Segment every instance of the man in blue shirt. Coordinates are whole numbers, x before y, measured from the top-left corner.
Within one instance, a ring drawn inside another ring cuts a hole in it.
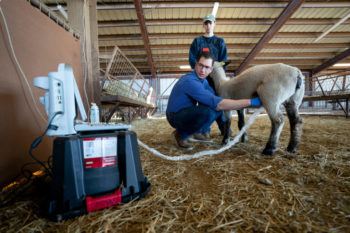
[[[188,139],[192,135],[198,133],[205,134],[208,129],[210,130],[210,125],[222,114],[222,110],[236,110],[250,106],[257,107],[261,105],[260,98],[235,100],[231,99],[224,99],[215,95],[212,91],[208,89],[209,85],[206,78],[212,71],[214,60],[210,53],[201,53],[198,57],[193,71],[181,77],[174,86],[170,95],[166,112],[166,116],[169,123],[175,130],[173,134],[176,140],[177,144],[180,148],[189,149],[193,148]]]
[[[221,62],[223,61],[227,61],[228,56],[227,53],[227,48],[224,39],[215,35],[214,36],[214,31],[216,24],[216,19],[214,15],[210,14],[203,18],[203,23],[204,35],[195,38],[192,43],[189,52],[189,62],[192,69],[195,67],[196,59],[201,52],[207,52],[211,53],[215,61]],[[223,135],[223,133],[226,119],[225,119],[224,115],[216,119],[217,125]],[[214,88],[213,83],[210,83],[211,79],[207,79],[210,84],[208,88],[210,90],[215,94],[218,94],[212,89]],[[200,137],[209,137],[210,128],[207,130],[209,134]],[[231,129],[230,132],[231,134]]]

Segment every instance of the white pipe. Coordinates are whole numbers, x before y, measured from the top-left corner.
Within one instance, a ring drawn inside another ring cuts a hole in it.
[[[255,112],[249,117],[247,122],[240,131],[234,138],[234,139],[224,146],[217,150],[209,150],[201,151],[191,155],[184,154],[176,156],[171,156],[163,154],[157,150],[153,148],[150,147],[138,139],[138,145],[149,151],[149,152],[158,157],[167,160],[174,161],[178,161],[195,159],[206,156],[213,156],[229,149],[233,146],[239,142],[239,140],[246,131],[252,124],[255,120],[258,115],[264,110],[264,107],[260,107],[259,109],[255,110]]]
[[[212,14],[215,18],[219,7],[219,2],[215,2],[213,8],[211,15]]]
[[[323,37],[329,33],[335,28],[345,21],[350,17],[350,13],[341,19],[330,28],[319,36],[314,42],[316,42],[323,38]]]

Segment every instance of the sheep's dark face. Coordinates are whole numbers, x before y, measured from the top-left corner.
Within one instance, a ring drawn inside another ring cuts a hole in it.
[[[218,95],[218,90],[216,90],[215,84],[213,78],[211,77],[211,73],[207,78],[208,83],[210,86],[211,87],[212,87],[215,92],[216,95]]]

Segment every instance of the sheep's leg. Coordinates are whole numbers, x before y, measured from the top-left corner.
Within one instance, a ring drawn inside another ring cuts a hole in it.
[[[268,106],[264,106],[267,111],[270,118],[271,124],[271,130],[269,139],[262,153],[262,154],[267,155],[273,155],[277,147],[279,139],[284,123],[284,118],[282,112],[276,107],[272,111]]]
[[[224,134],[223,135],[222,144],[225,145],[229,142],[228,141],[230,135],[230,131],[231,119],[230,119],[226,121],[221,125],[223,126],[223,130]]]
[[[288,118],[289,118],[290,126],[290,140],[287,149],[287,151],[291,153],[295,153],[297,150],[300,141],[302,130],[301,131],[302,125],[302,120],[298,112],[298,109],[295,103],[291,102],[293,103],[286,103],[285,106]]]
[[[225,119],[222,123],[220,129],[223,136],[222,143],[224,145],[228,143],[228,140],[231,135],[231,128],[230,130],[231,124],[231,111],[224,111],[224,117]]]
[[[240,110],[237,110],[238,120],[238,127],[240,131],[244,126],[245,124],[244,115],[244,109]],[[242,135],[241,139],[241,143],[242,141],[243,143],[248,141],[248,136],[246,132]]]

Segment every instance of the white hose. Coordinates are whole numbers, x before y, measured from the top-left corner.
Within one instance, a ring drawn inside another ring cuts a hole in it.
[[[249,118],[247,122],[237,135],[229,143],[217,150],[207,150],[195,153],[196,154],[188,155],[172,156],[165,155],[161,153],[155,149],[150,147],[142,142],[142,141],[138,140],[138,144],[150,152],[154,155],[160,158],[167,160],[175,161],[188,160],[199,158],[205,156],[212,156],[220,153],[230,148],[237,143],[244,133],[251,125],[254,121],[255,119],[264,109],[265,108],[261,107],[255,111]]]

